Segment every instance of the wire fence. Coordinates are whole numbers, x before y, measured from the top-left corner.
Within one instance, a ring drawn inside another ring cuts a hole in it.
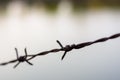
[[[18,62],[14,67],[15,68],[22,62],[26,62],[30,65],[34,65],[29,61],[31,60],[38,56],[42,56],[46,55],[50,53],[54,53],[62,51],[64,52],[63,56],[61,58],[62,61],[64,59],[66,54],[68,53],[66,52],[72,51],[74,49],[80,49],[91,45],[94,44],[107,41],[107,40],[114,39],[120,37],[120,33],[116,33],[118,34],[115,34],[111,36],[98,39],[94,41],[86,42],[85,42],[78,44],[67,45],[64,47],[59,40],[55,41],[59,44],[60,48],[53,49],[46,51],[41,52],[36,54],[30,55],[27,54],[27,49],[26,48],[24,49],[25,53],[25,54],[26,55],[22,56],[19,57],[17,48],[15,48],[17,58],[13,60],[11,60],[7,62],[0,63],[1,66],[5,66],[5,65]]]

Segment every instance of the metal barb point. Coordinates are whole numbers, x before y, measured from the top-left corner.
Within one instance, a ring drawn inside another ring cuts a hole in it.
[[[59,44],[62,49],[65,48],[63,46],[59,40],[57,40],[55,41]]]
[[[61,59],[62,61],[66,55],[67,51],[65,51]]]

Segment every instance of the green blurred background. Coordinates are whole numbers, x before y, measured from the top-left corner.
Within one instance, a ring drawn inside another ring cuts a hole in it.
[[[119,8],[120,6],[120,0],[0,0],[0,11],[4,11],[3,10],[5,11],[7,6],[10,2],[18,1],[22,1],[23,2],[28,6],[30,7],[35,6],[40,7],[42,5],[43,6],[44,4],[44,6],[48,11],[55,12],[56,11],[58,6],[60,3],[61,2],[68,2],[73,5],[72,6],[72,7],[74,11],[84,10],[88,10],[90,8],[95,8],[95,9],[108,7],[109,8]]]

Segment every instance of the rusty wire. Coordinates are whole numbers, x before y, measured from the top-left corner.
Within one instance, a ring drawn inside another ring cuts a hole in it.
[[[68,52],[74,49],[80,49],[91,45],[97,43],[104,42],[108,40],[113,39],[120,37],[120,33],[118,33],[113,35],[109,37],[107,37],[101,38],[94,41],[86,42],[78,44],[67,45],[64,47],[61,43],[61,42],[57,40],[56,42],[58,43],[61,48],[52,49],[47,51],[45,51],[35,54],[31,55],[27,55],[26,47],[24,50],[25,52],[25,56],[22,56],[18,57],[18,52],[16,47],[15,49],[17,57],[17,59],[11,60],[7,62],[0,63],[0,65],[4,66],[5,65],[12,63],[18,62],[14,67],[14,68],[18,66],[18,64],[22,62],[26,62],[30,65],[34,65],[28,61],[31,60],[36,57],[38,56],[42,56],[46,55],[50,53],[55,53],[60,51],[64,51],[64,53],[61,59],[62,61],[67,53]],[[28,57],[30,58],[27,58]]]

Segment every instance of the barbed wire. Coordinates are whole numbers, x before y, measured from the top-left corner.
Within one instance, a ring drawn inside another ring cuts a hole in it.
[[[15,68],[22,62],[26,62],[30,65],[34,65],[28,61],[31,60],[38,56],[42,56],[46,55],[50,53],[55,53],[60,51],[64,51],[64,53],[61,59],[62,61],[67,53],[68,52],[74,49],[80,49],[91,45],[97,43],[104,42],[108,40],[113,39],[120,37],[120,33],[118,33],[113,35],[109,37],[107,37],[101,38],[94,41],[86,42],[78,44],[67,45],[64,47],[59,40],[56,41],[59,45],[61,48],[52,49],[47,51],[45,51],[35,54],[31,55],[27,55],[27,49],[26,48],[24,49],[25,53],[25,56],[20,56],[19,58],[18,53],[18,51],[16,47],[15,49],[17,58],[13,60],[11,60],[7,62],[0,63],[1,67],[2,66],[13,63],[18,62],[14,67]]]

